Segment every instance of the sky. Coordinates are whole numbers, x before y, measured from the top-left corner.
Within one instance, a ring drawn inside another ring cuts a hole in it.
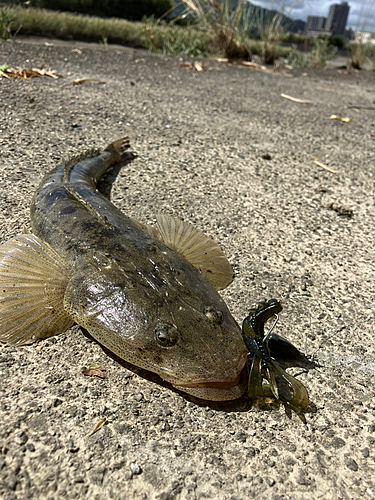
[[[327,17],[330,5],[337,3],[341,3],[342,0],[304,0],[300,1],[296,0],[251,0],[251,3],[267,8],[281,11],[282,9],[285,14],[294,19],[299,19],[306,21],[308,16],[311,15]],[[346,0],[350,7],[347,27],[356,30],[362,29],[365,22],[365,31],[370,31],[375,32],[375,0]]]

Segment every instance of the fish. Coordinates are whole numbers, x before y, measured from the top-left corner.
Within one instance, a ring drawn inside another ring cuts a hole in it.
[[[247,390],[246,362],[248,353],[239,327],[218,291],[226,287],[233,279],[233,269],[219,246],[191,224],[165,214],[157,214],[155,226],[144,224],[126,215],[97,189],[98,180],[113,166],[135,160],[135,155],[129,152],[129,139],[125,137],[114,142],[102,150],[92,150],[56,167],[43,178],[33,197],[30,210],[32,233],[19,235],[0,246],[0,342],[15,346],[26,345],[62,333],[76,323],[86,330],[100,344],[126,362],[157,374],[179,391],[204,400],[223,401],[237,399]]]

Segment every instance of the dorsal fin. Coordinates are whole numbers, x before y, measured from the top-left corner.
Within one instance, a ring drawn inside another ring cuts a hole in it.
[[[78,203],[79,203],[82,209],[86,211],[93,216],[104,226],[109,229],[114,229],[108,221],[106,216],[104,216],[85,198],[76,190],[71,186],[66,186],[65,189],[66,194],[74,199]]]
[[[233,279],[233,271],[229,262],[222,251],[214,241],[192,225],[170,216],[159,214],[157,217],[157,230],[160,238],[165,244],[179,253],[193,265],[201,270],[205,275],[210,283],[218,290],[225,288]],[[148,226],[146,230],[154,237],[155,228]]]
[[[153,226],[146,224],[144,224],[135,219],[131,217],[129,217],[132,222],[139,226],[142,230],[155,239],[157,239],[161,240],[161,237],[159,232],[158,229]]]
[[[24,345],[63,332],[74,323],[63,307],[63,302],[66,286],[72,271],[61,256],[46,243],[33,234],[23,234],[0,246],[0,342],[6,342],[11,345]]]

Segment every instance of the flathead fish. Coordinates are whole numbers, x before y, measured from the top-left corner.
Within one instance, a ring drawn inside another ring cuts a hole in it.
[[[98,181],[113,164],[130,159],[128,138],[111,143],[104,151],[92,151],[80,158],[59,166],[46,175],[36,191],[31,206],[32,234],[20,235],[0,247],[0,341],[16,346],[27,344],[63,332],[75,323],[83,327],[101,344],[127,362],[155,373],[181,391],[206,400],[229,400],[239,398],[247,388],[245,363],[247,351],[240,329],[217,291],[231,282],[233,273],[229,263],[216,243],[189,224],[165,215],[158,215],[156,227],[144,225],[126,216],[96,189]]]

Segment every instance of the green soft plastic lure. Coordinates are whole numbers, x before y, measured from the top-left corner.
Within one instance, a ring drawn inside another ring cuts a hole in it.
[[[267,397],[272,395],[297,412],[299,412],[309,405],[309,399],[307,391],[303,384],[294,377],[289,374],[272,358],[269,344],[271,332],[276,323],[278,316],[282,309],[281,303],[277,299],[272,299],[267,302],[260,303],[250,311],[248,316],[244,319],[242,327],[243,338],[251,356],[248,386],[248,394],[250,398],[254,398]],[[294,346],[280,337],[277,338],[282,339],[283,357],[288,357],[284,354],[290,351],[290,357],[294,357],[298,351]],[[264,333],[264,324],[273,317],[277,319],[266,336]],[[267,380],[269,384],[263,384],[263,379]]]

